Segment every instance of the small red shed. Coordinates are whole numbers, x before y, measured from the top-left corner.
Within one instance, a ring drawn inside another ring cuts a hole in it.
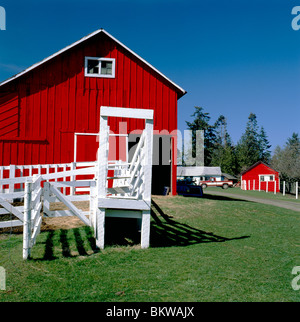
[[[162,193],[164,186],[169,186],[173,194],[176,194],[176,163],[177,101],[187,92],[103,29],[100,29],[25,70],[0,84],[0,165],[11,165],[57,164],[71,162],[95,161],[99,143],[98,138],[101,106],[154,109],[154,150],[165,151],[168,162],[164,165],[157,156],[153,168],[153,193]],[[122,153],[129,159],[133,148],[137,143],[139,130],[144,128],[143,121],[124,119],[119,123],[113,118],[109,121],[111,131],[125,135],[136,131],[136,140],[123,140],[121,136],[118,144],[127,148]],[[162,149],[162,141],[167,142]]]
[[[254,190],[276,192],[280,192],[280,182],[279,173],[263,162],[259,161],[253,165],[243,172],[241,174],[241,188],[244,190]]]

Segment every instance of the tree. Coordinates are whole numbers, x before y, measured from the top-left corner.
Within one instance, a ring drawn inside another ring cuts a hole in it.
[[[270,162],[271,154],[270,150],[271,146],[263,126],[259,129],[256,115],[254,113],[250,113],[246,127],[245,131],[241,137],[236,147],[236,151],[238,166],[239,171],[243,171],[258,161],[262,161],[266,163]]]
[[[300,181],[300,141],[299,137],[297,133],[293,133],[291,138],[288,138],[286,143],[284,147],[282,148],[278,146],[276,148],[273,155],[271,164],[276,170],[280,172],[281,179],[290,182]]]
[[[264,127],[261,127],[261,129],[259,135],[259,151],[260,153],[259,160],[269,164],[271,157],[271,151],[269,150],[271,147],[271,146],[268,140]]]
[[[244,133],[238,143],[236,148],[237,154],[237,159],[240,171],[242,171],[249,167],[253,164],[260,160],[260,146],[258,130],[257,119],[256,114],[250,113],[247,124],[246,125],[246,129]]]
[[[195,112],[190,116],[194,117],[194,121],[190,122],[186,121],[188,127],[192,132],[192,151],[193,157],[196,157],[196,131],[203,130],[204,132],[204,165],[207,166],[211,165],[212,157],[216,142],[215,128],[209,124],[210,118],[209,113],[205,112],[203,108],[195,106]]]
[[[220,166],[223,172],[231,174],[236,174],[237,167],[236,160],[235,149],[233,145],[232,146],[232,141],[229,134],[227,130],[227,120],[222,114],[215,123],[216,141],[215,148],[213,152],[212,157],[211,166]]]

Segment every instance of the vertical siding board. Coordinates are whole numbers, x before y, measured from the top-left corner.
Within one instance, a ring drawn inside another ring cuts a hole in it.
[[[94,88],[93,90],[90,90],[89,107],[88,105],[89,113],[89,121],[88,132],[96,133],[96,124],[95,120],[97,119],[97,92]]]
[[[19,107],[20,123],[19,133],[20,137],[25,137],[25,120],[26,100],[26,87],[24,83],[25,82],[18,82],[19,88]],[[21,165],[25,164],[25,143],[20,141],[20,145],[18,159],[18,164],[22,164]]]
[[[3,146],[3,144],[4,146],[3,141],[0,140],[0,159],[1,165],[4,165],[4,150]]]
[[[123,99],[124,107],[130,107],[130,98],[131,92],[130,94],[131,85],[130,87],[131,83],[130,74],[131,76],[130,69],[130,60],[128,56],[126,55],[124,55],[124,66],[123,85]]]
[[[69,79],[69,100],[68,104],[69,110],[67,128],[66,126],[66,131],[74,131],[75,129],[75,125],[76,105],[76,75]]]
[[[61,112],[62,108],[61,95],[61,70],[62,66],[61,55],[56,61],[54,75],[54,82],[55,86],[54,97],[54,113],[53,134],[53,142],[54,146],[53,153],[53,163],[60,163],[60,139],[61,131],[60,133],[61,127],[61,116],[62,116]]]
[[[48,108],[47,113],[48,111],[47,128],[47,139],[49,143],[47,147],[47,159],[46,164],[54,163],[54,104],[55,88],[54,86],[50,86],[48,90]]]
[[[63,81],[62,86],[62,98],[61,96],[62,102],[62,107],[61,105],[62,111],[61,130],[63,131],[67,131],[68,129],[69,109],[69,103],[70,83],[70,79],[68,76],[68,71],[71,67],[69,64],[69,59],[68,61],[67,56],[64,60],[63,58],[62,67],[63,76],[62,74]]]
[[[97,112],[96,101],[97,80],[97,78],[93,77],[85,77],[89,79],[89,85],[87,88],[89,97],[88,102],[88,132],[95,132],[95,120]],[[88,48],[90,48],[88,52],[85,53],[86,56],[97,57],[99,57],[97,51],[97,43],[98,42],[94,41],[93,42]]]
[[[170,112],[169,114],[169,89],[164,85],[163,84],[162,99],[162,117],[163,129],[168,131],[169,129],[169,118],[171,114]]]
[[[124,106],[123,96],[124,80],[124,56],[122,52],[120,51],[117,52],[116,65],[116,94],[117,96],[116,101],[117,107],[121,107]]]
[[[143,80],[144,70],[138,62],[137,65],[137,108],[143,108],[143,96],[145,95],[143,92]],[[145,126],[145,122],[142,120],[137,120],[136,123],[136,128],[139,129],[143,129]]]
[[[40,96],[41,98],[40,89],[40,69],[39,67],[33,75],[33,105],[32,126],[32,137],[35,138],[41,138],[40,133],[40,128],[41,122],[40,117],[41,113],[41,109],[40,102],[41,104]],[[40,144],[33,142],[32,149],[32,160],[34,160],[35,164],[39,164],[41,163],[40,158]]]
[[[47,126],[48,122],[47,115],[47,99],[48,89],[42,85],[41,94],[41,117],[40,121],[41,127],[41,138],[43,139],[47,139]],[[42,144],[40,150],[40,156],[41,164],[45,164],[46,162],[46,151],[47,147],[46,144]]]
[[[162,104],[163,98],[162,96],[163,92],[162,85],[161,83],[157,81],[157,85],[156,100],[156,123],[157,127],[156,129],[160,131],[163,130],[163,108]]]
[[[11,151],[10,160],[10,164],[16,165],[18,161],[17,159],[18,153],[18,143],[16,142],[11,142]]]
[[[137,108],[137,68],[136,64],[132,59],[130,63],[131,82],[130,102],[130,107],[133,108]],[[137,128],[136,124],[136,120],[132,119],[130,119],[130,130],[133,130]]]
[[[149,101],[150,107],[154,109],[154,130],[156,130],[158,128],[157,121],[158,116],[157,113],[156,93],[156,80],[151,71],[150,75],[149,84],[150,88],[149,91]]]
[[[123,70],[124,68],[123,77],[123,86],[122,90],[123,94],[123,106],[126,107],[130,107],[131,84],[131,80],[130,75],[131,75],[130,70],[130,61],[129,57],[122,52],[123,54]],[[127,126],[127,132],[131,131],[130,130],[130,121],[131,120],[127,119],[123,121],[125,122],[126,120]]]
[[[3,145],[3,149],[5,152],[4,151],[3,162],[4,164],[2,165],[10,165],[10,161],[11,147],[11,143],[7,142],[4,142]]]
[[[63,105],[62,98],[62,86],[61,84],[57,86],[56,85],[55,98],[55,112],[54,133],[54,163],[61,163],[61,136],[62,110],[63,108],[62,103]]]
[[[150,103],[150,76],[148,70],[146,70],[144,71],[143,80],[143,87],[142,92],[143,90],[143,95],[142,106],[147,109],[151,108]]]

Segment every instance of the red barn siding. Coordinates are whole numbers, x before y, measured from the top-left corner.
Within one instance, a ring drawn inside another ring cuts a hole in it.
[[[260,162],[255,165],[251,167],[242,174],[242,176],[241,180],[246,181],[247,186],[246,186],[248,191],[249,189],[249,181],[250,183],[250,190],[259,190],[259,176],[262,175],[274,175],[274,176],[276,183],[276,192],[280,192],[279,179],[279,173],[265,164],[261,162]],[[268,191],[272,191],[273,193],[275,186],[274,188],[275,183],[271,181],[269,182],[268,183]],[[261,182],[261,184],[260,189],[265,191],[267,187],[267,186],[266,182]],[[254,181],[255,179],[255,183],[254,185]]]
[[[74,148],[74,132],[95,133],[99,131],[100,106],[114,106],[136,108],[155,109],[154,129],[159,131],[166,130],[170,133],[177,129],[177,111],[178,89],[131,53],[108,36],[101,33],[55,57],[23,75],[17,79],[1,87],[0,106],[0,165],[19,164],[39,164],[73,162]],[[88,77],[84,77],[84,56],[116,58],[116,75],[115,79]],[[144,120],[132,120],[121,119],[127,123],[128,132],[144,128]],[[116,120],[110,119],[109,124],[113,132],[118,133],[118,124]],[[176,173],[176,167],[173,163],[173,172]],[[176,175],[173,184],[174,189],[176,185]],[[6,139],[17,138],[13,142]],[[79,157],[84,160],[84,154]]]

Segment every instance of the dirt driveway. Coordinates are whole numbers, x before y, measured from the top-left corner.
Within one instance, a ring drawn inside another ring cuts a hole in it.
[[[260,203],[271,205],[296,211],[300,212],[300,205],[299,203],[286,201],[269,199],[257,198],[249,196],[243,196],[235,194],[232,194],[228,192],[224,192],[223,190],[217,191],[207,191],[206,189],[205,194],[213,195],[222,196],[235,199],[238,199],[250,201]]]

